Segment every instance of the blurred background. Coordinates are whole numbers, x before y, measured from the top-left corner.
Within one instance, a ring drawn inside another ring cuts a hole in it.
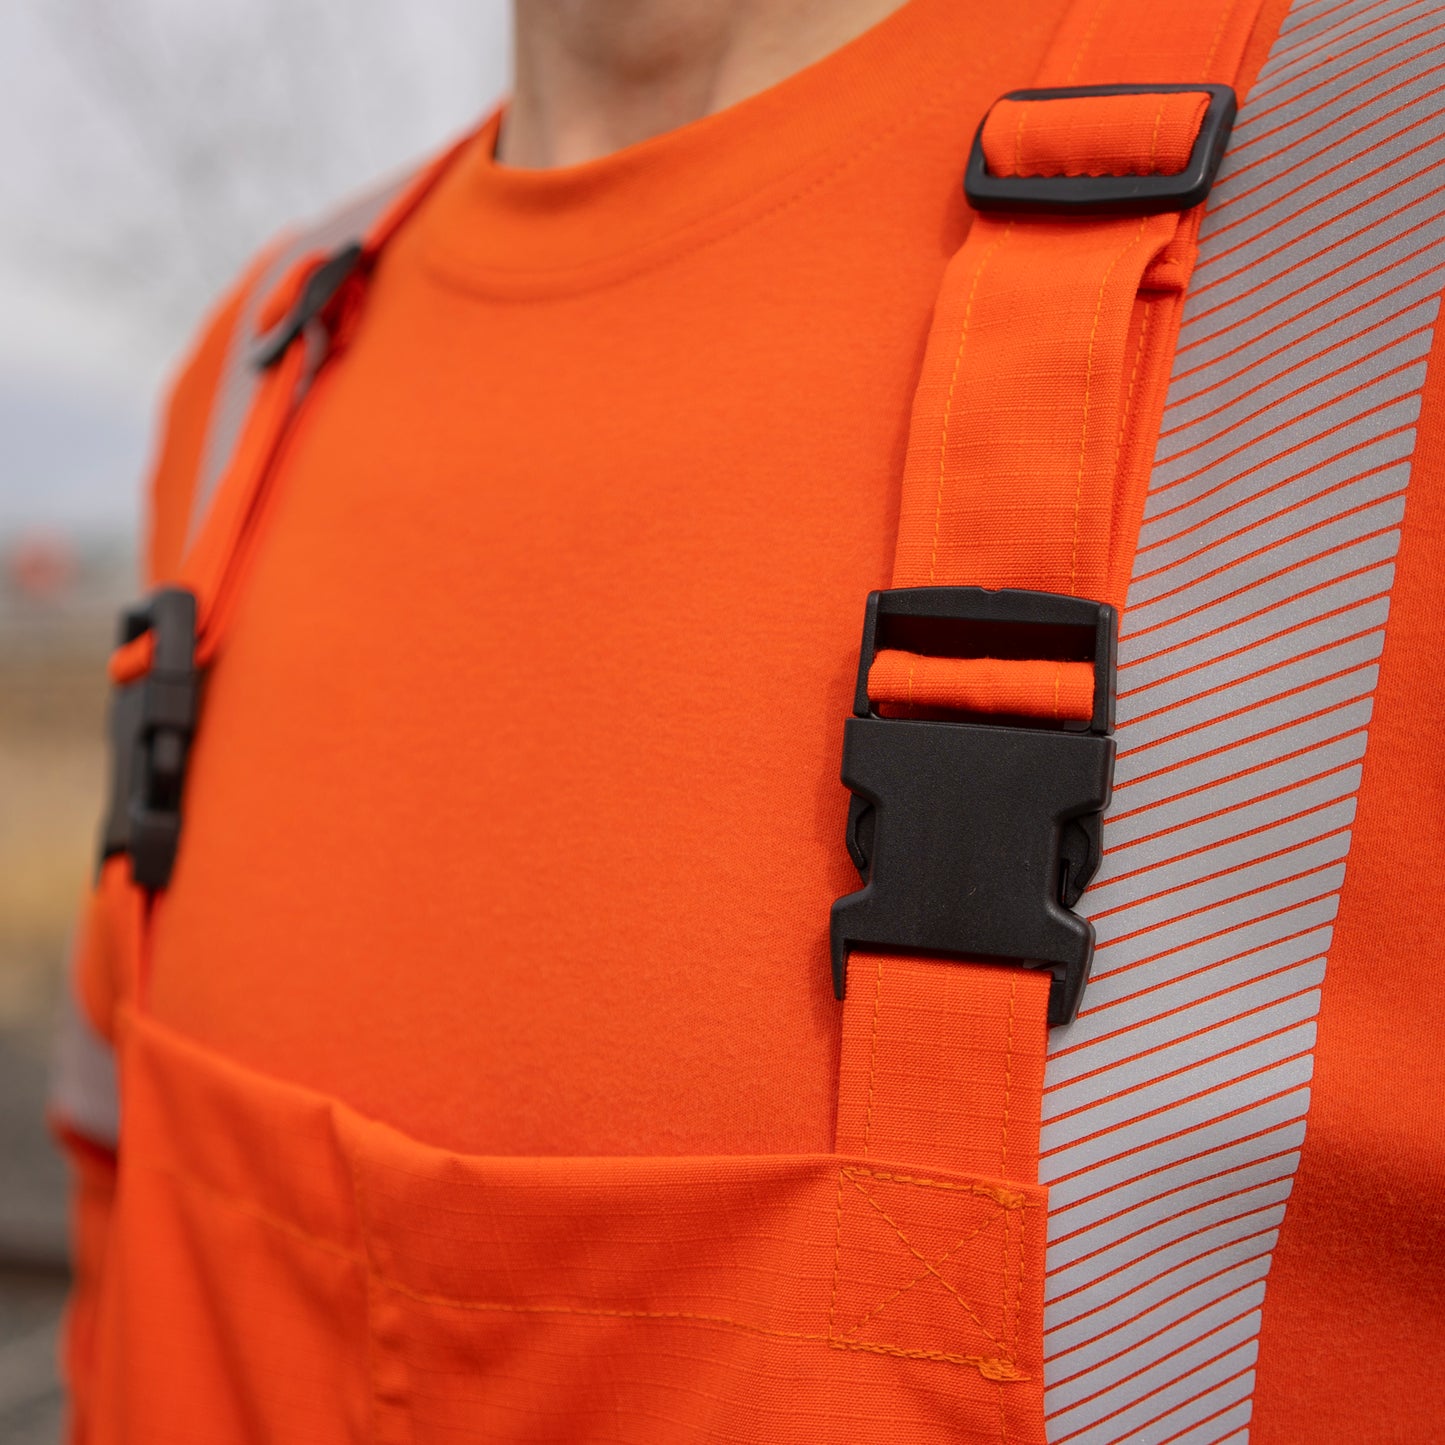
[[[486,111],[505,87],[510,27],[505,0],[6,0],[0,7],[0,132],[11,137],[0,181],[0,1443],[55,1445],[61,1420],[53,1335],[65,1286],[65,1179],[43,1125],[51,1030],[76,906],[92,860],[103,782],[104,665],[117,608],[135,591],[138,510],[157,403],[169,369],[208,304],[269,235],[435,148]]]

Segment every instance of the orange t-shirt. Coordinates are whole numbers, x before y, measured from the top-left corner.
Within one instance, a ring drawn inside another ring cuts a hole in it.
[[[1064,5],[1033,0],[999,29],[985,8],[917,0],[848,47],[740,106],[596,163],[544,174],[496,166],[489,125],[384,254],[357,337],[307,405],[238,612],[210,679],[189,781],[184,849],[157,923],[151,1005],[158,1018],[256,1068],[332,1093],[426,1141],[469,1152],[534,1154],[783,1153],[831,1149],[839,1021],[829,979],[828,904],[858,884],[842,842],[848,796],[837,778],[866,592],[888,582],[910,399],[940,275],[967,227],[959,160],[997,91],[1030,81]]]
[[[1031,81],[1065,5],[1042,0],[998,12],[943,0],[914,0],[881,25],[811,69],[729,111],[575,171],[514,173],[494,165],[488,125],[385,252],[354,339],[306,405],[232,626],[211,673],[187,786],[184,845],[156,919],[149,1006],[160,1021],[244,1064],[329,1094],[428,1143],[476,1154],[803,1154],[832,1148],[839,1022],[828,974],[828,904],[857,884],[842,843],[848,796],[836,776],[866,592],[889,581],[909,408],[938,282],[969,225],[958,179],[970,136],[993,98]],[[1434,891],[1445,870],[1440,719],[1445,716],[1445,574],[1433,561],[1445,524],[1445,362],[1436,330],[1351,852],[1319,1015],[1307,1139],[1269,1277],[1252,1439],[1273,1444],[1374,1419],[1398,1359],[1417,1362],[1399,1418],[1422,1419],[1445,1298],[1433,1254],[1445,1232],[1439,1024],[1445,1008]],[[156,502],[156,571],[169,572],[189,504],[187,466],[162,463]],[[195,445],[198,386],[181,385],[171,454]]]

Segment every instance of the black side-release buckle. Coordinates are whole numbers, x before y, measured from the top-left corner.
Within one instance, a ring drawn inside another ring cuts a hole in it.
[[[1237,112],[1237,97],[1229,85],[1198,84],[1114,85],[1018,90],[1001,97],[1009,101],[1041,101],[1145,94],[1208,93],[1209,102],[1187,164],[1177,175],[996,176],[988,171],[983,150],[983,125],[976,134],[966,170],[964,188],[969,203],[977,210],[997,210],[1139,214],[1192,208],[1206,200],[1220,166]]]
[[[865,886],[832,905],[831,934],[835,994],[844,997],[848,953],[855,948],[959,957],[1050,969],[1049,1023],[1068,1024],[1076,1015],[1093,955],[1093,927],[1071,911],[1099,865],[1101,815],[1110,798],[1114,759],[1112,728],[1117,620],[1113,607],[1081,598],[1029,591],[938,587],[874,592],[868,600],[854,708],[845,726],[842,780],[852,792],[847,843]],[[1094,671],[1094,709],[1089,722],[1057,723],[1027,717],[962,722],[946,716],[884,717],[872,709],[867,682],[876,651],[887,648],[934,656],[1091,661]]]
[[[200,674],[195,661],[197,599],[188,589],[170,588],[157,591],[142,605],[123,613],[119,638],[123,645],[149,632],[154,636],[153,661],[147,675],[117,688],[112,701],[109,724],[112,759],[111,794],[101,847],[102,859],[124,851],[130,854],[134,882],[151,891],[168,884],[179,844],[182,796],[187,760],[198,713]]]

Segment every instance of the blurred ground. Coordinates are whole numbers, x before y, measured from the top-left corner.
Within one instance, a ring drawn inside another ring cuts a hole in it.
[[[51,1030],[77,904],[91,861],[105,766],[102,743],[105,696],[104,665],[116,608],[128,588],[129,558],[124,546],[52,553],[34,542],[0,549],[0,1440],[6,1445],[52,1445],[58,1438],[61,1402],[54,1363],[54,1334],[66,1283],[64,1170],[44,1127]]]
[[[63,1295],[63,1280],[51,1273],[0,1271],[0,1439],[7,1445],[54,1445],[59,1438],[62,1411],[62,1401],[54,1361],[54,1337]]]

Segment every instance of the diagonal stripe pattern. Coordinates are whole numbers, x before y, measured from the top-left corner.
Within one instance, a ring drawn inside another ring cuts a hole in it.
[[[1439,0],[1302,0],[1294,5],[1241,115],[1211,206],[1177,352],[1121,636],[1118,775],[1102,874],[1084,900],[1100,942],[1083,1015],[1051,1040],[1044,1108],[1042,1179],[1051,1189],[1046,1327],[1049,1439],[1055,1444],[1241,1445],[1246,1439],[1265,1280],[1305,1132],[1315,1024],[1365,751],[1426,362],[1445,277],[1445,5]]]

